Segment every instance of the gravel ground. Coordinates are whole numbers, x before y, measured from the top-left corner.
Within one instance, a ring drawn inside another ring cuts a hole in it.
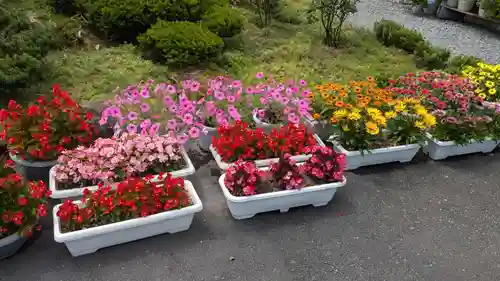
[[[350,21],[355,24],[372,28],[374,22],[384,18],[403,24],[407,27],[418,29],[429,40],[434,44],[438,46],[450,49],[454,54],[463,54],[472,55],[481,58],[490,63],[500,63],[500,36],[475,25],[445,20],[429,17],[415,15],[409,10],[407,5],[403,5],[397,0],[361,0],[358,6],[358,13],[353,16]]]
[[[487,281],[500,280],[500,223],[498,216],[500,212],[500,154],[455,157],[445,161],[433,162],[422,154],[410,164],[391,164],[365,168],[346,174],[349,183],[338,192],[328,206],[295,208],[286,213],[274,212],[260,215],[248,220],[238,221],[231,218],[222,193],[217,183],[219,172],[211,156],[192,150],[190,154],[198,171],[190,177],[204,204],[204,210],[196,215],[190,230],[172,235],[168,234],[100,250],[93,254],[76,258],[71,257],[64,245],[54,242],[50,218],[45,218],[41,237],[23,251],[9,259],[0,261],[0,281],[199,281],[237,280],[246,281],[441,281]]]

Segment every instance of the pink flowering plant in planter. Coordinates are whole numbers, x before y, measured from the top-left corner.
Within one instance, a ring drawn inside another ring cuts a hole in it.
[[[187,164],[184,159],[176,139],[170,136],[148,135],[143,135],[125,132],[116,138],[106,139],[101,138],[97,140],[89,147],[80,146],[73,150],[64,151],[58,160],[58,164],[54,168],[54,176],[57,183],[56,189],[62,190],[96,185],[100,183],[107,183],[120,181],[130,176],[139,177],[148,174],[159,174],[174,171],[184,168]]]
[[[434,138],[440,141],[453,141],[458,144],[468,144],[471,140],[482,141],[498,134],[499,130],[494,120],[498,120],[498,114],[494,108],[489,108],[483,105],[483,99],[475,93],[475,86],[470,79],[439,72],[423,72],[415,74],[410,73],[395,80],[389,80],[389,87],[388,89],[399,95],[421,98],[423,104],[437,118],[437,124],[430,132]]]
[[[200,82],[193,80],[183,80],[180,85],[164,83],[155,84],[153,80],[148,80],[147,82],[129,86],[120,93],[116,95],[114,100],[110,100],[105,103],[108,106],[102,111],[101,118],[99,122],[102,125],[111,122],[115,124],[116,133],[125,131],[129,133],[139,133],[142,135],[147,135],[166,134],[176,138],[179,143],[184,144],[190,139],[196,139],[202,134],[206,134],[200,114],[203,110],[204,104],[202,97],[204,91],[201,87]]]
[[[311,92],[305,80],[296,81],[290,80],[284,83],[280,83],[275,80],[270,78],[266,83],[261,83],[254,87],[247,88],[247,92],[250,91],[255,94],[261,95],[259,99],[259,106],[253,112],[260,121],[269,124],[292,123],[297,124],[304,119],[311,119],[311,114],[312,108],[308,98]],[[256,79],[263,79],[265,75],[261,72],[256,75]]]
[[[294,190],[327,183],[342,182],[344,178],[345,155],[334,151],[328,147],[312,146],[309,149],[313,157],[303,164],[299,165],[292,159],[290,154],[285,154],[280,157],[279,161],[273,164],[267,169],[259,169],[254,162],[238,161],[225,172],[224,185],[233,196],[248,196],[285,190]]]
[[[224,76],[217,76],[217,77],[208,81],[207,85],[208,89],[202,99],[203,103],[203,109],[198,116],[203,120],[205,125],[210,127],[227,126],[237,121],[242,121],[251,122],[251,117],[250,112],[246,112],[245,108],[254,108],[254,99],[252,94],[247,94],[243,89],[242,81],[232,79]]]

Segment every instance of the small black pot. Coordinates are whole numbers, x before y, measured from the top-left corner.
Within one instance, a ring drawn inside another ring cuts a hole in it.
[[[27,238],[23,237],[16,233],[13,234],[4,238],[0,239],[0,260],[7,258],[13,255],[26,243],[27,239]]]
[[[37,181],[41,180],[48,184],[49,178],[49,172],[51,168],[57,164],[57,160],[50,161],[46,161],[30,162],[22,159],[12,154],[10,154],[11,159],[15,162],[16,166],[16,170],[29,181]]]

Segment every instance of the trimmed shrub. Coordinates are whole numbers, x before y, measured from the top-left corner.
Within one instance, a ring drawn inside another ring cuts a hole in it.
[[[418,31],[406,28],[404,26],[392,21],[388,20],[382,20],[374,23],[374,30],[377,38],[380,42],[386,46],[393,46],[400,49],[404,50],[409,53],[414,53],[418,45],[426,42],[424,38]]]
[[[415,60],[417,67],[422,68],[429,70],[437,70],[446,69],[448,61],[450,57],[450,53],[447,49],[436,47],[434,47],[427,43],[423,43],[418,45],[416,49],[414,54],[415,56]]]
[[[223,48],[224,44],[221,38],[212,32],[198,24],[190,22],[176,22],[160,21],[155,24],[145,33],[137,38],[147,57],[157,61],[162,61],[168,64],[180,66],[195,64],[212,58],[218,55]]]
[[[179,21],[189,21],[196,22],[201,20],[203,15],[209,11],[214,7],[228,5],[228,0],[150,0],[146,1],[142,0],[85,0],[83,6],[86,12],[85,13],[92,26],[108,38],[115,41],[123,41],[134,42],[137,36],[143,33],[153,24],[158,20]]]
[[[226,6],[224,7],[217,7],[213,8],[207,13],[203,16],[202,21],[203,25],[208,29],[213,32],[222,37],[232,37],[240,33],[243,27],[244,21],[244,16],[237,10],[230,7]]]
[[[476,66],[478,62],[482,62],[482,60],[478,58],[473,56],[462,55],[458,55],[451,58],[448,63],[448,67],[447,67],[446,71],[451,74],[456,74],[460,75],[465,67],[468,66]]]
[[[52,37],[52,29],[39,22],[30,20],[26,12],[19,10],[0,6],[0,46],[0,90],[13,90],[17,88],[26,86],[40,76],[39,71],[43,65],[42,60],[45,56],[55,40]]]

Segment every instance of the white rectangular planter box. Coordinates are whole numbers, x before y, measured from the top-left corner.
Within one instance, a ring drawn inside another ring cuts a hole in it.
[[[57,182],[55,179],[55,175],[54,170],[56,166],[55,166],[50,169],[49,174],[49,188],[51,192],[51,198],[56,199],[77,199],[83,197],[83,190],[87,189],[92,192],[96,191],[98,189],[98,185],[79,188],[60,190],[57,189]],[[184,160],[186,167],[183,169],[171,172],[172,177],[185,177],[191,175],[195,173],[195,168],[192,163],[184,147],[180,147],[180,151]],[[157,180],[159,175],[154,175],[153,180]],[[115,186],[119,183],[115,183],[110,186]]]
[[[228,163],[223,161],[221,157],[216,150],[211,144],[209,150],[212,154],[217,164],[220,169],[225,171],[226,170],[234,163]],[[271,158],[269,159],[265,159],[257,160],[253,161],[255,162],[257,167],[267,167],[271,164],[278,161],[280,159],[278,158]],[[297,162],[304,162],[308,160],[312,155],[297,155],[290,157],[293,159]],[[325,146],[325,145],[318,135],[314,134],[314,137],[320,146]]]
[[[338,187],[343,187],[346,183],[346,177],[342,182],[338,182],[311,186],[296,190],[287,190],[247,196],[233,196],[226,187],[224,183],[225,174],[222,174],[219,179],[219,184],[226,198],[227,204],[233,218],[240,220],[251,218],[257,214],[277,210],[281,212],[287,212],[290,208],[311,205],[317,207],[326,205],[333,199]],[[266,170],[269,168],[264,168],[261,170]]]
[[[374,149],[367,152],[361,153],[361,151],[348,151],[342,147],[343,146],[335,142],[334,149],[338,152],[346,154],[346,165],[345,170],[353,170],[363,166],[375,165],[394,162],[398,162],[405,163],[411,161],[420,149],[420,144],[414,144],[397,146],[385,148]]]
[[[428,145],[423,148],[423,152],[427,154],[431,159],[436,160],[441,160],[446,158],[450,156],[469,154],[481,152],[484,153],[488,153],[494,150],[498,144],[498,141],[492,140],[486,140],[482,142],[475,142],[475,141],[465,145],[458,145],[452,141],[440,141],[436,140],[430,135],[426,135],[428,139],[427,144]]]
[[[188,230],[196,213],[203,209],[202,203],[190,181],[185,180],[185,188],[188,192],[193,205],[178,210],[174,210],[148,216],[115,223],[66,233],[61,233],[59,217],[57,216],[57,212],[61,204],[57,205],[53,208],[54,234],[55,242],[64,243],[70,252],[74,257],[93,253],[102,248],[129,242],[166,233],[174,233]]]

